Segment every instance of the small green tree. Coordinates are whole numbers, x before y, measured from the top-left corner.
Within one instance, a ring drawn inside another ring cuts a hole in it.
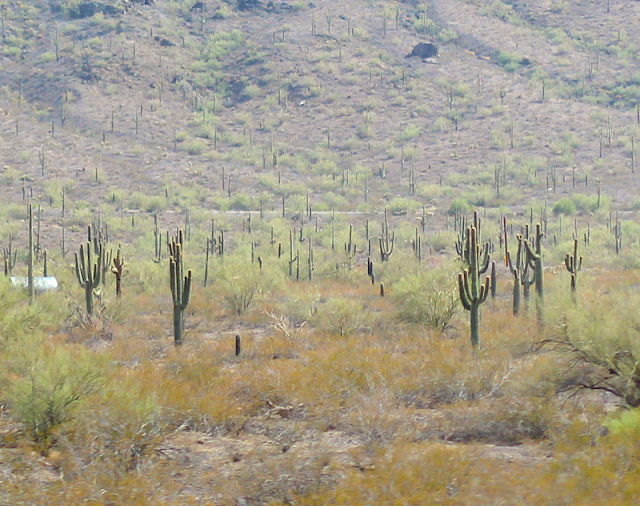
[[[22,341],[9,350],[6,368],[10,373],[7,397],[18,418],[24,425],[31,438],[46,449],[53,443],[52,433],[54,429],[71,418],[75,406],[85,397],[93,392],[98,386],[102,375],[95,357],[85,350],[72,350],[62,345],[51,348],[42,343]]]
[[[399,317],[403,320],[415,323],[419,323],[436,330],[443,331],[448,327],[451,319],[459,308],[459,302],[456,291],[449,283],[454,269],[452,265],[403,276],[393,287],[393,300],[398,310]]]

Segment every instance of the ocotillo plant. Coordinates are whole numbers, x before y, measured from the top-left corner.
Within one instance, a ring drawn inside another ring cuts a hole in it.
[[[395,237],[395,232],[389,233],[389,229],[387,217],[387,211],[385,208],[384,217],[384,221],[382,225],[382,234],[379,240],[381,259],[382,262],[388,261],[392,253],[393,253]]]
[[[184,327],[184,314],[189,303],[192,281],[192,270],[188,271],[187,275],[183,277],[183,260],[182,256],[183,238],[183,232],[179,229],[177,237],[172,238],[169,247],[170,284],[172,295],[173,305],[174,345],[181,345],[183,341]]]
[[[571,290],[575,297],[576,288],[577,274],[581,269],[583,257],[582,256],[578,257],[578,239],[575,237],[574,242],[573,255],[567,254],[565,258],[565,266],[567,270],[571,275]]]
[[[543,285],[544,279],[543,264],[542,260],[541,245],[543,236],[541,224],[539,222],[536,226],[536,234],[533,243],[529,240],[524,241],[527,259],[526,260],[534,270],[534,279],[536,291],[536,307],[538,324],[541,325],[543,320],[544,294],[544,289]]]
[[[480,248],[477,242],[477,235],[475,227],[469,227],[467,234],[467,243],[466,248],[470,253],[470,262],[468,268],[458,275],[458,283],[460,299],[464,308],[470,312],[471,342],[474,347],[478,346],[479,342],[479,332],[480,306],[486,299],[490,289],[491,278],[488,275],[483,285],[480,279],[479,262]]]
[[[80,285],[85,291],[86,307],[88,316],[93,314],[93,291],[99,286],[101,271],[100,266],[102,258],[102,250],[101,246],[95,263],[92,262],[92,246],[90,241],[85,244],[80,246],[79,254],[75,252],[75,269],[77,278]]]
[[[115,275],[116,283],[116,297],[121,297],[121,283],[124,266],[124,261],[120,254],[120,245],[117,251],[116,256],[113,260],[113,266],[111,272]]]

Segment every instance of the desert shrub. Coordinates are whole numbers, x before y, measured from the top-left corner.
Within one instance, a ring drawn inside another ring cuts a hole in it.
[[[549,310],[553,331],[552,336],[540,343],[541,346],[554,348],[567,358],[567,368],[556,377],[558,391],[603,390],[620,398],[630,406],[635,407],[640,406],[640,315],[636,312],[640,297],[631,290],[621,290],[614,293],[587,293],[581,296],[575,304],[565,302],[559,303]]]
[[[552,209],[555,215],[559,215],[561,214],[567,216],[574,215],[576,212],[576,205],[573,200],[567,197],[563,197],[555,203]]]
[[[274,268],[270,269],[266,266],[260,268],[258,262],[253,263],[240,257],[239,253],[231,257],[226,258],[224,264],[220,266],[215,275],[218,285],[219,292],[232,310],[238,315],[245,313],[251,306],[259,295],[266,293],[277,287],[281,279],[281,273]]]
[[[530,60],[527,59],[509,52],[501,51],[498,55],[497,60],[498,64],[504,68],[508,72],[514,72],[522,67],[530,64]]]
[[[316,314],[311,321],[317,327],[330,333],[335,335],[346,336],[351,335],[362,328],[367,317],[362,302],[353,298],[345,296],[337,296],[331,298],[319,306]]]
[[[466,199],[462,198],[455,198],[451,203],[447,213],[450,215],[461,215],[468,214],[470,210],[470,206]]]
[[[199,155],[205,150],[207,146],[205,142],[198,140],[193,140],[184,144],[184,149],[188,154],[193,155]]]
[[[414,212],[420,207],[418,202],[410,199],[404,198],[394,198],[387,206],[387,210],[392,214],[405,214],[409,212]]]
[[[244,193],[239,193],[234,195],[231,200],[229,204],[229,209],[234,210],[249,211],[252,207],[252,198],[248,194]]]
[[[451,247],[455,244],[456,234],[452,231],[440,231],[432,235],[429,240],[429,244],[433,251],[440,253]]]
[[[168,426],[168,419],[163,415],[163,411],[154,392],[148,392],[149,388],[136,376],[117,381],[113,380],[97,395],[88,400],[68,425],[69,430],[65,430],[64,439],[61,446],[72,448],[86,463],[116,464],[119,469],[129,470],[137,467],[142,457],[148,454],[150,449],[159,443]],[[92,445],[86,445],[87,440],[93,441]]]
[[[35,442],[46,445],[51,443],[52,430],[71,418],[74,407],[85,397],[92,393],[98,387],[101,376],[97,361],[89,352],[83,349],[74,349],[59,345],[52,349],[35,338],[14,343],[10,348],[7,357],[6,369],[11,373],[7,378],[8,383],[7,398],[18,419],[23,423],[27,431]]]
[[[610,200],[608,196],[601,196],[599,200],[597,195],[574,194],[571,198],[575,205],[577,211],[588,213],[592,213],[599,209],[607,208],[609,204]]]
[[[436,330],[443,330],[447,327],[458,308],[459,302],[454,281],[456,270],[454,265],[450,264],[430,271],[423,271],[405,276],[394,286],[393,299],[399,311],[399,316],[402,320],[423,324]]]

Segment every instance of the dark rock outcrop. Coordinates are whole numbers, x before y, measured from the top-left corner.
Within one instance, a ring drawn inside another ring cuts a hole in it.
[[[430,58],[438,56],[438,48],[435,44],[431,43],[420,43],[415,46],[410,54],[405,57],[408,58],[416,56],[422,58]]]

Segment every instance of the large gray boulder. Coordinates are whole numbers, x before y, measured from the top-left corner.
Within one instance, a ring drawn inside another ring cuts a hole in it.
[[[435,44],[431,43],[418,43],[413,49],[411,53],[405,57],[408,58],[416,56],[422,58],[430,58],[438,56],[438,48]]]

